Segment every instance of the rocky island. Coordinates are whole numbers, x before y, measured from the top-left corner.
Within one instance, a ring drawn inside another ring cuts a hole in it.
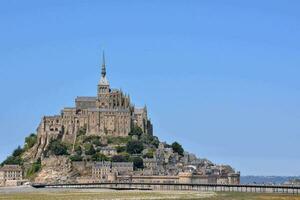
[[[62,109],[59,115],[43,117],[36,132],[25,138],[25,143],[23,147],[19,147],[1,164],[0,175],[0,185],[17,185],[28,181],[36,183],[86,183],[109,182],[141,182],[164,183],[206,183],[239,184],[241,175],[228,165],[217,165],[206,159],[197,158],[194,154],[184,151],[183,147],[177,142],[170,144],[160,141],[158,137],[153,135],[153,127],[148,115],[146,106],[142,108],[135,107],[131,101],[129,95],[118,89],[111,89],[106,73],[104,53],[101,68],[101,74],[97,89],[97,96],[80,96],[75,99],[75,107],[67,107]]]

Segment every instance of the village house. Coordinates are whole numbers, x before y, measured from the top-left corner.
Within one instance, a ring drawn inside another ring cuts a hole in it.
[[[96,162],[92,167],[92,179],[97,180],[101,182],[111,182],[115,180],[116,179],[116,175],[131,175],[133,171],[133,163],[131,162],[115,162],[103,161],[101,162]]]
[[[1,171],[4,173],[4,179],[7,180],[22,180],[23,176],[22,175],[22,170],[21,166],[17,165],[4,165],[0,170]]]
[[[11,186],[15,186],[20,184],[23,179],[23,171],[21,167],[22,166],[16,165],[4,165],[0,170],[0,185]]]
[[[101,147],[100,149],[100,153],[105,155],[108,156],[112,156],[117,155],[117,151],[116,148],[107,146],[108,147]]]
[[[4,186],[5,182],[4,175],[4,171],[0,171],[0,187],[3,186]]]

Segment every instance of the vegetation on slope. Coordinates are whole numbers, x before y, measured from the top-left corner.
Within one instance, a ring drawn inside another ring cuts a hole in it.
[[[62,142],[61,138],[53,139],[50,142],[47,148],[43,153],[43,157],[48,157],[53,155],[58,156],[67,156],[72,162],[81,161],[93,161],[97,162],[101,161],[124,162],[133,162],[135,171],[143,168],[143,158],[153,158],[155,150],[156,150],[159,144],[159,139],[155,136],[143,133],[142,129],[138,127],[133,127],[132,130],[127,137],[98,136],[92,135],[88,135],[86,127],[83,127],[78,131],[76,139],[73,144]],[[25,177],[30,178],[34,177],[41,169],[42,167],[40,158],[33,163],[29,163],[23,160],[22,156],[36,144],[37,140],[37,134],[31,134],[25,138],[25,142],[23,148],[20,146],[13,151],[12,155],[8,156],[6,160],[1,163],[1,165],[10,164],[26,165],[25,173]],[[100,153],[102,148],[109,146],[115,148],[117,152],[117,155],[109,156]],[[178,142],[175,142],[171,145],[165,144],[180,155],[183,155],[184,150]]]
[[[25,142],[24,149],[25,151],[31,148],[36,144],[37,140],[37,135],[33,133],[31,134],[27,137],[25,138]]]
[[[173,142],[175,143],[172,143],[171,148],[172,146],[173,151],[178,153],[179,155],[183,156],[184,150],[182,146],[177,142]]]
[[[27,138],[26,136],[25,140],[24,147],[19,146],[14,150],[12,154],[5,159],[1,164],[2,165],[6,164],[17,165],[22,165],[24,161],[22,157],[22,156],[26,151],[34,146],[37,141],[37,137],[36,134],[31,133]]]
[[[51,140],[46,151],[47,155],[54,155],[58,156],[63,155],[68,155],[69,153],[68,154],[68,149],[67,145],[62,142],[62,141],[58,139],[54,139],[52,140]]]
[[[24,151],[19,145],[17,148],[17,149],[14,150],[12,154],[13,155],[11,155],[6,158],[7,159],[3,161],[1,165],[8,164],[14,164],[21,165],[23,164],[23,160],[22,157],[21,157]]]
[[[126,151],[130,154],[139,154],[143,151],[144,147],[144,144],[141,142],[137,140],[132,140],[128,142],[126,146]]]
[[[38,160],[31,164],[31,165],[27,170],[25,174],[25,177],[29,179],[33,179],[37,173],[38,172],[40,171],[42,166],[41,165],[41,159],[39,158]]]

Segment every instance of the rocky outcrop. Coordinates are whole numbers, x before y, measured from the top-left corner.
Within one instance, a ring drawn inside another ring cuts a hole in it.
[[[39,173],[35,179],[36,184],[37,183],[71,183],[75,181],[76,176],[78,176],[77,170],[73,170],[71,161],[65,156],[52,156],[48,158],[44,158],[42,161],[42,169]]]
[[[37,159],[42,157],[44,152],[46,151],[49,144],[51,140],[60,137],[61,133],[62,132],[57,132],[56,134],[50,133],[45,129],[45,118],[43,118],[37,130],[37,140],[36,144],[23,155],[23,159],[26,160],[30,160],[32,161],[37,160]]]

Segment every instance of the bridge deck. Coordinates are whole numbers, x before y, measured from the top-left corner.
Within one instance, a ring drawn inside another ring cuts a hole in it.
[[[141,190],[183,190],[204,191],[229,192],[244,192],[267,193],[282,193],[300,195],[300,186],[295,186],[273,185],[235,185],[213,184],[191,184],[169,183],[125,183],[113,182],[111,183],[90,183],[78,184],[80,183],[74,184],[34,184],[33,187],[38,188],[101,188],[123,190],[134,190],[132,189]]]

